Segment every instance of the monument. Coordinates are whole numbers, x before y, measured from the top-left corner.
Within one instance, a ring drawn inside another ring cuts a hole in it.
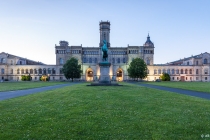
[[[101,49],[102,51],[102,62],[99,62],[100,72],[99,83],[111,83],[109,72],[110,67],[111,63],[109,62],[108,61],[108,49],[106,40],[103,40],[103,45]]]
[[[102,55],[102,60],[103,61],[99,62],[100,72],[99,81],[94,81],[96,82],[91,83],[91,86],[120,86],[119,84],[115,82],[113,83],[111,83],[110,75],[109,74],[111,64],[112,63],[108,62],[108,51],[107,42],[104,38],[103,42],[103,46],[101,47]],[[98,77],[94,78],[97,79],[97,78]],[[113,77],[112,78],[113,80]]]

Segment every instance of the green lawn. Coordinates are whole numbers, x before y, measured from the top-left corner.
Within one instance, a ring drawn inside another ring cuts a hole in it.
[[[146,82],[144,83],[150,84],[163,86],[177,88],[185,89],[190,90],[205,92],[210,92],[210,82],[182,82],[178,81],[180,82],[163,81],[161,82]]]
[[[31,82],[6,82],[0,83],[0,91],[7,91],[16,90],[27,89],[41,87],[55,85],[59,84],[63,84],[66,82],[40,82],[42,81],[38,82],[34,82],[30,81]]]
[[[155,139],[159,140],[182,139],[196,140],[201,139],[202,134],[210,134],[210,101],[203,99],[164,91],[123,83],[124,86],[114,87],[87,87],[85,83],[54,90],[2,101],[0,103],[0,138],[4,140],[9,139],[38,139],[120,139],[131,139],[150,140]]]

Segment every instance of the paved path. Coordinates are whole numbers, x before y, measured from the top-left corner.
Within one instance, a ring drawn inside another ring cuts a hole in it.
[[[67,84],[63,84],[50,86],[37,88],[29,89],[22,90],[10,91],[0,92],[0,100],[5,100],[10,98],[14,98],[20,96],[22,96],[35,93],[41,92],[49,90],[51,90],[67,86],[69,86],[74,85],[79,83],[69,83]]]
[[[135,82],[128,82],[134,84],[141,86],[152,88],[159,89],[159,90],[163,90],[177,93],[182,94],[193,96],[202,98],[210,100],[210,93],[200,92],[189,90],[174,88],[167,87],[154,85],[141,83],[137,82],[139,83]]]

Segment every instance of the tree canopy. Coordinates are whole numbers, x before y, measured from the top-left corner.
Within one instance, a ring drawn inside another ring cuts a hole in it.
[[[167,73],[163,73],[160,77],[162,81],[170,81],[170,75]]]
[[[137,58],[133,59],[129,66],[128,71],[129,78],[130,77],[135,79],[135,78],[139,79],[137,78],[143,79],[147,77],[147,66],[145,62],[140,58]]]
[[[82,69],[81,71],[81,66],[82,65],[78,64],[78,60],[77,59],[72,57],[71,59],[67,60],[65,64],[64,63],[63,68],[62,70],[66,79],[72,79],[72,82],[74,78],[79,78],[81,77]]]

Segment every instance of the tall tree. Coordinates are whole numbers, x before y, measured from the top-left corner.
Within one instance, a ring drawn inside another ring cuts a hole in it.
[[[67,80],[68,79],[72,79],[72,82],[74,78],[79,78],[81,77],[82,69],[81,71],[81,66],[82,65],[78,64],[78,60],[77,59],[72,57],[71,59],[67,60],[65,64],[64,63],[63,68],[62,70]]]
[[[128,71],[129,78],[130,77],[135,79],[136,77],[138,81],[138,78],[143,79],[147,77],[147,66],[145,62],[143,62],[145,61],[139,58],[134,58],[136,59],[133,59],[129,66]]]

